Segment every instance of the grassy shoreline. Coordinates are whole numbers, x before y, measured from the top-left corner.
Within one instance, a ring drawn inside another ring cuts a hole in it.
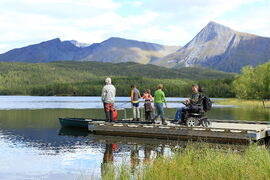
[[[228,99],[216,100],[215,99],[215,104],[224,105],[235,105],[245,107],[259,107],[263,108],[263,105],[262,100],[249,100],[233,98],[226,98]],[[270,104],[270,102],[267,102],[267,104]]]
[[[108,172],[102,175],[102,179],[141,179],[145,180],[152,179],[166,180],[183,179],[214,179],[212,180],[221,179],[229,180],[240,179],[270,179],[270,153],[265,147],[253,145],[248,147],[242,152],[230,150],[225,151],[221,149],[214,149],[207,147],[199,147],[192,145],[190,145],[181,152],[177,152],[172,156],[161,156],[150,162],[145,163],[134,172],[130,169],[128,165],[123,164],[118,167],[109,166]]]

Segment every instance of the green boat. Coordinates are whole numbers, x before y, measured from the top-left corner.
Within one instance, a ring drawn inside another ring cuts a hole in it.
[[[71,127],[84,128],[88,128],[88,123],[94,120],[90,119],[80,118],[59,118],[59,121],[62,127]]]
[[[94,121],[107,121],[104,119],[98,119],[82,118],[59,118],[59,121],[62,127],[66,127],[83,128],[87,128],[88,130],[88,123]],[[114,123],[123,123],[142,124],[152,124],[152,122],[150,121],[136,121],[124,119],[120,120],[115,121],[117,122],[111,122]]]

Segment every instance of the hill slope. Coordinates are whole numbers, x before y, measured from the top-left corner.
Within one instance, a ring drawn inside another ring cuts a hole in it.
[[[30,75],[24,80],[29,81],[37,78],[37,83],[42,83],[44,78],[53,80],[58,78],[67,81],[86,81],[90,78],[94,77],[117,76],[138,77],[155,78],[176,79],[174,78],[189,79],[193,80],[198,79],[221,79],[230,77],[234,76],[234,74],[211,70],[204,68],[193,67],[177,69],[171,69],[150,64],[146,65],[131,62],[125,63],[117,63],[119,64],[112,63],[90,62],[83,62],[61,61],[62,62],[40,63],[10,63],[4,62],[0,63],[0,74],[3,78],[11,74],[17,76],[21,78],[21,74],[26,74]],[[45,75],[46,77],[42,77]]]
[[[89,45],[72,40],[73,41],[62,41],[58,38],[40,43],[21,48],[14,49],[0,55],[0,61],[5,62],[29,62],[33,63],[42,62],[49,62],[65,60],[66,61],[89,61],[110,62],[114,63],[127,62],[136,62],[144,64],[155,60],[176,51],[180,46],[166,46],[158,44],[151,43],[112,37],[100,43],[96,43]]]
[[[158,83],[163,83],[166,87],[165,92],[172,96],[186,96],[190,94],[190,85],[195,82],[200,82],[194,80],[207,78],[211,79],[231,77],[235,74],[232,74],[199,68],[192,68],[170,69],[153,65],[146,65],[129,62],[117,64],[112,63],[90,62],[82,62],[60,61],[62,62],[42,63],[20,63],[4,62],[0,63],[0,94],[27,95],[99,95],[103,85],[105,77],[111,76],[114,84],[117,86],[117,94],[126,96],[129,95],[130,87],[131,84],[136,84],[143,90],[150,88],[154,91]],[[230,89],[226,86],[222,87],[222,91],[215,86],[221,87],[224,84],[226,80],[219,79],[217,80],[213,80],[214,88],[210,88],[219,91],[212,93],[215,96],[225,96],[219,94],[219,92],[224,92],[224,89]],[[210,89],[209,82],[206,86]]]
[[[270,57],[270,38],[257,36],[252,34],[238,32],[231,29],[227,27],[214,22],[210,22],[207,26],[200,31],[190,42],[176,52],[166,56],[155,62],[154,64],[169,67],[174,67],[178,68],[180,67],[201,66],[213,69],[229,72],[239,72],[242,67],[248,65],[256,66],[265,62],[269,61]]]

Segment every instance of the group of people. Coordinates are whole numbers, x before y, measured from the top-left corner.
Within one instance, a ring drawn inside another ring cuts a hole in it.
[[[142,98],[145,100],[144,106],[145,112],[145,119],[154,121],[160,116],[161,119],[163,124],[165,124],[164,111],[163,105],[164,103],[166,108],[167,107],[167,103],[166,99],[165,94],[163,91],[163,85],[161,84],[160,83],[157,87],[157,89],[154,94],[154,98],[152,97],[151,92],[148,88],[143,95],[142,97],[140,93],[140,92],[136,87],[135,85],[131,85],[131,94],[130,96],[132,105],[133,113],[133,120],[138,121],[140,120],[140,114],[139,103],[139,99]],[[152,102],[154,102],[154,105],[156,110],[156,114],[154,118],[153,117],[152,113],[153,111]]]
[[[145,120],[149,120],[154,122],[159,116],[162,120],[162,124],[166,124],[164,114],[164,103],[166,108],[167,108],[167,103],[166,99],[165,94],[163,91],[163,84],[158,84],[157,89],[154,93],[154,97],[152,97],[151,92],[148,88],[141,97],[140,91],[136,88],[135,84],[131,85],[131,90],[130,99],[133,112],[133,120],[138,121],[140,120],[140,110],[139,106],[140,100],[141,98],[145,100],[144,104],[145,114]],[[107,77],[105,80],[106,85],[103,87],[101,97],[104,107],[106,118],[107,121],[111,122],[113,118],[113,114],[116,91],[116,89],[113,84],[112,86],[111,78]],[[189,98],[186,102],[186,103],[190,104],[194,104],[199,100],[199,96],[198,85],[192,85],[192,89],[193,93],[190,100]],[[177,110],[174,121],[177,122],[181,121],[184,112],[188,110],[188,107],[182,107]],[[156,114],[153,118],[153,111],[152,102],[154,102],[154,106],[156,110]]]

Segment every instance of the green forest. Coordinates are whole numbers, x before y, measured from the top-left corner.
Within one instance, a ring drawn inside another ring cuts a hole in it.
[[[197,83],[205,89],[207,95],[211,97],[236,97],[250,99],[264,98],[269,97],[269,62],[256,68],[248,67],[243,68],[242,74],[238,75],[237,74],[221,72],[197,67],[190,68],[172,69],[151,65],[145,65],[134,63],[121,63],[117,64],[94,62],[79,62],[61,61],[63,62],[43,63],[0,63],[0,95],[36,95],[45,96],[62,95],[85,96],[99,96],[104,83],[104,79],[108,76],[112,77],[112,80],[117,89],[117,96],[128,96],[130,91],[130,85],[135,83],[141,91],[148,89],[154,91],[159,83],[164,84],[166,96],[175,97],[185,97],[190,95],[191,84]],[[249,90],[258,80],[260,83],[254,91]],[[247,93],[243,94],[240,88],[245,88]],[[252,77],[257,77],[251,81],[247,81],[247,79],[252,79]]]
[[[232,85],[233,86],[233,90],[238,98],[247,99],[270,99],[270,62],[260,65],[255,68],[248,66],[242,68],[242,74],[238,76],[237,76]]]

